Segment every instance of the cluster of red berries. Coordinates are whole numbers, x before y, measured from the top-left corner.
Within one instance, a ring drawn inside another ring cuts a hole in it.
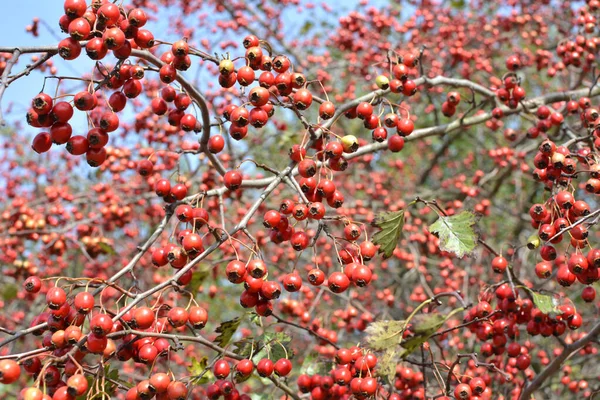
[[[69,34],[68,38],[62,40],[58,47],[59,55],[67,60],[73,60],[79,56],[83,48],[81,42],[86,40],[85,49],[88,56],[93,60],[102,60],[111,50],[118,59],[127,59],[131,53],[133,46],[132,42],[139,48],[151,48],[154,44],[154,35],[148,30],[142,28],[148,20],[146,13],[141,9],[137,8],[130,10],[127,14],[117,5],[100,1],[94,1],[89,8],[85,0],[65,0],[64,5],[65,14],[59,19],[59,25],[62,31]]]
[[[496,95],[499,100],[510,108],[513,109],[517,108],[520,102],[525,98],[526,92],[524,88],[520,86],[518,77],[513,73],[509,73],[503,80],[503,87],[496,89]],[[496,118],[502,118],[503,113],[500,109],[494,109],[492,115]],[[496,111],[500,110],[500,112]]]
[[[250,378],[254,371],[261,377],[266,378],[270,377],[274,374],[280,377],[286,377],[292,371],[292,364],[290,360],[286,358],[281,358],[274,362],[268,358],[262,358],[256,364],[250,359],[245,358],[238,361],[234,368],[233,374],[231,375],[232,369],[230,363],[224,359],[217,360],[213,367],[213,374],[217,380],[213,383],[207,386],[205,393],[206,397],[211,400],[219,400],[221,397],[227,400],[249,400],[250,396],[246,394],[241,394],[236,386],[236,382],[243,382]],[[231,380],[226,379],[231,376]]]
[[[543,204],[534,204],[530,209],[530,214],[533,226],[538,229],[538,239],[546,243],[538,249],[543,262],[536,264],[536,275],[541,278],[547,278],[552,275],[552,261],[557,268],[556,280],[563,286],[571,286],[576,280],[586,285],[590,285],[600,280],[600,250],[592,247],[585,256],[581,250],[588,246],[588,230],[584,220],[580,221],[590,214],[590,206],[584,200],[576,200],[571,192],[564,190],[558,192]],[[570,237],[569,243],[573,250],[568,259],[564,256],[559,257],[554,245],[562,242],[565,235]]]
[[[381,387],[375,375],[377,368],[378,357],[372,353],[366,352],[356,346],[349,348],[340,348],[335,355],[335,362],[336,366],[329,375],[321,375],[317,374],[310,376],[305,374],[298,376],[297,383],[300,391],[304,393],[310,393],[312,399],[317,400],[332,398],[336,399],[342,398],[346,395],[352,395],[358,399],[364,399],[374,395]]]
[[[259,128],[265,126],[274,113],[274,106],[269,97],[288,96],[292,106],[299,110],[306,110],[311,106],[313,99],[311,92],[306,88],[307,82],[305,76],[301,73],[293,71],[292,65],[288,57],[281,55],[272,58],[263,48],[260,40],[255,35],[249,35],[242,41],[246,51],[244,59],[247,65],[241,67],[236,71],[233,61],[228,58],[221,60],[218,67],[219,73],[219,82],[222,87],[229,88],[237,83],[242,87],[248,87],[258,81],[258,85],[249,90],[247,97],[248,102],[238,106],[230,104],[223,109],[223,117],[230,122],[229,133],[234,140],[241,140],[248,134],[248,126]],[[262,71],[257,80],[256,71]],[[250,104],[254,108],[249,109],[245,106]],[[330,115],[333,116],[333,108]]]
[[[144,77],[144,68],[138,65],[122,64],[109,75],[106,86],[116,91],[108,98],[108,110],[100,111],[98,94],[86,90],[76,94],[71,102],[61,101],[54,103],[55,99],[45,93],[41,93],[32,100],[32,106],[27,115],[27,121],[31,126],[39,128],[49,128],[49,132],[41,132],[33,139],[32,147],[37,153],[48,152],[53,144],[60,145],[66,144],[66,148],[69,153],[79,156],[84,154],[89,165],[96,167],[104,163],[107,158],[106,145],[109,139],[109,133],[115,131],[119,126],[119,119],[117,113],[125,108],[128,99],[137,97],[143,90],[141,81]],[[141,28],[147,23],[147,16],[142,9],[132,9],[126,16],[121,8],[111,3],[93,2],[89,9],[85,0],[66,0],[64,4],[65,13],[59,21],[61,29],[70,35],[59,43],[58,52],[65,60],[73,60],[80,55],[82,48],[81,41],[87,41],[85,46],[87,54],[92,60],[101,60],[111,51],[116,58],[121,61],[128,58],[133,48],[149,48],[153,46],[154,40],[151,32]],[[94,126],[86,136],[80,135],[72,136],[72,128],[69,122],[74,113],[73,105],[77,110],[88,112],[94,121]],[[122,87],[122,92],[117,90]]]
[[[115,323],[109,314],[93,311],[96,306],[94,296],[87,291],[79,292],[70,298],[62,287],[54,286],[46,292],[46,301],[49,311],[41,313],[31,323],[32,327],[46,322],[46,327],[36,330],[34,334],[43,335],[42,344],[53,352],[54,357],[64,356],[68,353],[73,355],[65,362],[63,372],[57,365],[43,365],[41,358],[37,356],[28,358],[21,363],[27,373],[36,377],[41,374],[48,394],[53,400],[70,399],[87,392],[87,380],[81,382],[78,363],[88,354],[101,354],[105,360],[115,357],[122,361],[132,359],[136,362],[151,365],[160,357],[166,357],[171,347],[169,341],[163,338],[156,338],[151,335],[141,337],[133,334],[123,334],[119,345],[108,334],[117,334],[127,328],[151,332],[167,333],[189,324],[196,329],[203,329],[208,320],[208,312],[201,306],[161,308],[155,310],[148,307],[137,307],[128,311]],[[184,399],[189,389],[181,382],[173,381],[163,373],[152,374],[149,380],[143,380],[131,389],[142,399],[147,394],[170,400]],[[0,364],[0,383],[11,383],[18,379],[20,372],[19,364],[11,360],[3,360]],[[28,293],[37,294],[43,285],[38,277],[32,276],[25,281],[24,288]],[[45,399],[36,388],[25,388],[22,392],[22,399]],[[72,351],[75,345],[81,345],[77,351]],[[90,321],[88,328],[83,327],[86,321]],[[63,373],[66,382],[60,378]]]

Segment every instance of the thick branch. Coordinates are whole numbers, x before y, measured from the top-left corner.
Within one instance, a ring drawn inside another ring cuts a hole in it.
[[[600,334],[600,322],[598,322],[587,335],[575,342],[563,348],[562,353],[550,362],[543,371],[534,378],[523,390],[519,398],[521,400],[529,400],[534,392],[551,376],[559,370],[563,362],[573,354],[588,344],[597,339]]]

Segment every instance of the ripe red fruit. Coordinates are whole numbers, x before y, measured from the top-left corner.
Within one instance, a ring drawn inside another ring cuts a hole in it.
[[[372,278],[372,272],[370,268],[362,264],[358,264],[352,271],[351,279],[357,286],[362,287],[367,286],[370,282]]]
[[[120,12],[118,6],[109,3],[103,5],[99,8],[97,12],[97,16],[100,22],[101,22],[107,26],[112,26],[116,24],[120,16]]]
[[[86,0],[65,0],[64,5],[64,11],[66,15],[70,18],[75,18],[83,16],[87,8]]]
[[[248,94],[248,98],[251,104],[257,107],[265,106],[269,102],[270,92],[266,88],[258,86],[252,89]],[[239,115],[235,114],[236,119],[241,117]],[[243,114],[244,112],[242,108],[239,112]],[[231,120],[234,121],[233,116],[233,111]],[[233,109],[237,110],[238,108]]]
[[[139,360],[143,363],[148,364],[152,364],[158,355],[158,349],[152,344],[144,344],[139,350],[137,355]]]
[[[93,333],[97,336],[104,336],[108,334],[112,330],[113,324],[112,320],[109,315],[105,314],[97,314],[93,316],[90,322],[90,328]]]
[[[266,377],[270,376],[273,372],[274,368],[274,363],[269,359],[264,358],[259,361],[256,368],[258,373],[261,377]]]
[[[592,286],[588,286],[583,289],[581,296],[584,301],[590,303],[594,301],[596,297],[596,291],[594,287]]]
[[[85,292],[81,292],[76,295],[73,302],[73,305],[77,311],[81,313],[86,314],[90,312],[94,306],[95,303],[94,296],[90,293],[86,291]],[[112,320],[111,322],[111,328],[112,326]]]
[[[208,315],[207,311],[203,308],[198,306],[194,306],[189,309],[188,312],[189,313],[188,320],[192,325],[196,329],[201,329],[205,326],[208,319]]]
[[[225,143],[223,136],[216,134],[218,135],[211,136],[209,140],[207,145],[208,149],[211,153],[216,154],[220,152],[224,149]]]
[[[398,134],[404,137],[409,136],[414,130],[414,124],[411,119],[405,118],[401,118],[403,119],[399,119],[397,127]]]
[[[171,188],[170,182],[168,180],[164,179],[160,179],[155,183],[155,187],[154,188],[157,195],[161,197],[164,197],[170,194]]]
[[[302,279],[298,273],[294,272],[292,273],[286,274],[283,279],[283,285],[287,292],[296,292],[300,290],[302,286]]]
[[[552,273],[552,264],[546,261],[545,261],[537,264],[536,264],[535,268],[535,272],[536,274],[540,279],[544,279],[550,277]]]
[[[236,125],[240,127],[244,127],[249,124],[249,112],[247,108],[243,107],[237,107],[231,112],[230,117],[231,122],[235,123]],[[265,103],[266,105],[266,100]]]
[[[31,105],[34,111],[39,115],[45,115],[50,113],[52,109],[53,105],[53,101],[52,97],[45,93],[40,93],[32,99]]]
[[[308,274],[308,279],[310,283],[314,286],[319,286],[324,283],[325,279],[325,273],[321,270],[317,268],[310,270]]]
[[[67,387],[67,391],[70,396],[80,396],[86,393],[88,389],[88,382],[86,378],[83,374],[75,374],[68,378],[66,383]]]
[[[230,371],[230,367],[229,363],[225,360],[220,359],[216,362],[213,368],[213,372],[216,378],[219,379],[224,379],[229,375]]]
[[[324,101],[319,107],[319,114],[320,118],[327,120],[333,117],[335,113],[335,107],[333,103],[329,101]]]
[[[183,200],[187,195],[187,187],[186,185],[181,183],[176,183],[178,184],[173,185],[170,190],[170,195],[174,197],[177,200]]]
[[[292,368],[292,364],[290,360],[286,358],[282,358],[278,360],[277,360],[274,365],[274,372],[279,376],[285,377],[286,376],[291,372]]]
[[[133,317],[132,322],[137,328],[142,329],[146,329],[150,327],[153,323],[155,319],[155,313],[148,307],[138,307],[133,313]]]
[[[200,253],[204,251],[204,247],[202,242],[202,238],[199,234],[195,233],[190,233],[184,237],[182,241],[182,245],[185,251],[189,255],[195,255]]]
[[[141,27],[145,25],[147,21],[147,17],[146,12],[139,8],[135,8],[135,9],[130,10],[127,17],[130,24],[135,27]]]
[[[235,368],[237,373],[243,377],[245,377],[249,376],[252,372],[254,368],[254,365],[251,360],[247,359],[242,359],[237,363]]]
[[[145,49],[153,47],[155,42],[154,43],[154,38],[153,34],[149,31],[145,29],[139,29],[136,34],[134,40],[135,42],[140,48]]]
[[[281,213],[275,210],[271,210],[266,212],[263,218],[263,225],[268,228],[273,228],[277,227],[280,222],[282,218]]]
[[[177,381],[173,381],[168,385],[167,392],[167,398],[170,400],[185,400],[187,396],[188,392],[187,386],[183,382]]]
[[[455,399],[466,400],[470,399],[472,395],[472,391],[469,385],[461,383],[456,386],[454,392]]]
[[[341,293],[345,291],[349,287],[350,281],[348,277],[344,273],[340,272],[334,272],[329,276],[328,281],[328,286],[331,291],[335,293]]]
[[[233,260],[228,263],[226,269],[226,275],[228,279],[231,283],[239,284],[243,282],[246,275],[246,265],[242,262],[238,260]]]
[[[292,247],[297,251],[305,250],[309,243],[309,238],[305,231],[295,231],[290,240]]]
[[[223,176],[225,186],[230,190],[236,190],[241,187],[243,177],[240,171],[238,170],[230,170],[225,173],[224,178]]]
[[[402,150],[404,146],[405,141],[403,137],[398,135],[392,135],[388,140],[388,149],[393,152],[398,152]]]
[[[83,18],[77,18],[69,23],[68,30],[69,35],[75,40],[78,41],[85,39],[90,35],[91,29],[89,22]]]
[[[137,170],[140,175],[146,177],[144,176],[149,176],[152,172],[154,167],[153,163],[149,160],[145,159],[147,160],[142,160],[138,161],[137,166]]]
[[[10,359],[6,359],[4,360],[0,360],[0,383],[6,384],[10,384],[16,381],[20,376],[20,372],[21,372],[19,364],[15,361]]]
[[[504,273],[504,272],[508,266],[508,261],[502,256],[496,256],[492,261],[492,268],[494,272],[499,273]]]
[[[522,354],[517,357],[516,364],[517,368],[522,371],[526,369],[530,366],[531,362],[531,357],[527,354]]]
[[[60,145],[67,143],[71,137],[72,131],[72,126],[68,123],[62,123],[58,122],[53,124],[50,130],[50,136],[53,143]]]
[[[101,38],[96,37],[88,41],[86,45],[86,53],[90,59],[95,60],[100,60],[104,58],[107,54],[109,50],[104,42]]]
[[[173,327],[177,328],[185,325],[188,321],[189,314],[184,308],[180,307],[172,307],[167,314],[167,320]]]
[[[65,304],[67,299],[65,291],[59,287],[53,287],[47,292],[46,299],[47,304],[49,308],[53,310],[57,310],[64,304]]]
[[[32,277],[27,278],[23,284],[24,289],[28,292],[31,293],[38,293],[41,288],[42,283],[39,277],[35,276],[30,276]]]
[[[108,340],[105,336],[98,336],[91,332],[87,337],[87,342],[86,340],[85,346],[89,352],[96,354],[103,353],[107,346]]]

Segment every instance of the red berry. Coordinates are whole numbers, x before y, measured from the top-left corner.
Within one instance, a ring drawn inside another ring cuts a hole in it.
[[[268,377],[273,373],[274,367],[274,363],[269,359],[261,359],[258,363],[256,368],[258,373],[261,377]]]
[[[15,361],[10,359],[6,359],[4,360],[0,360],[0,383],[6,384],[10,384],[18,380],[20,376],[20,372],[21,372],[19,364]]]
[[[46,299],[49,308],[53,310],[57,310],[64,304],[65,304],[67,299],[65,291],[59,287],[53,287],[47,292]]]
[[[241,172],[238,170],[230,170],[225,173],[224,178],[223,176],[225,186],[230,190],[234,191],[241,187],[242,181],[242,177],[243,179]]]

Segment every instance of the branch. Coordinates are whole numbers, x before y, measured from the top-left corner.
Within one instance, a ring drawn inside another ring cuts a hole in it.
[[[280,317],[275,314],[270,315],[276,319],[278,323],[280,323],[292,326],[305,331],[309,333],[311,335],[318,339],[326,342],[333,346],[335,349],[339,349],[339,346],[335,343],[333,342],[329,339],[320,335],[314,331],[308,328],[302,326],[291,321],[286,320]]]
[[[587,335],[575,342],[565,347],[560,355],[550,362],[542,372],[538,375],[527,385],[523,389],[519,398],[521,400],[529,400],[533,394],[543,383],[547,379],[558,371],[564,361],[577,351],[589,343],[595,340],[600,334],[600,322],[598,322]]]
[[[6,64],[5,69],[1,77],[0,88],[0,104],[5,91],[9,84],[8,81],[8,77],[13,67],[16,63],[21,53],[20,49],[15,49],[15,50],[10,59]],[[4,126],[6,124],[4,120],[2,111],[2,107],[0,107],[0,126]]]

